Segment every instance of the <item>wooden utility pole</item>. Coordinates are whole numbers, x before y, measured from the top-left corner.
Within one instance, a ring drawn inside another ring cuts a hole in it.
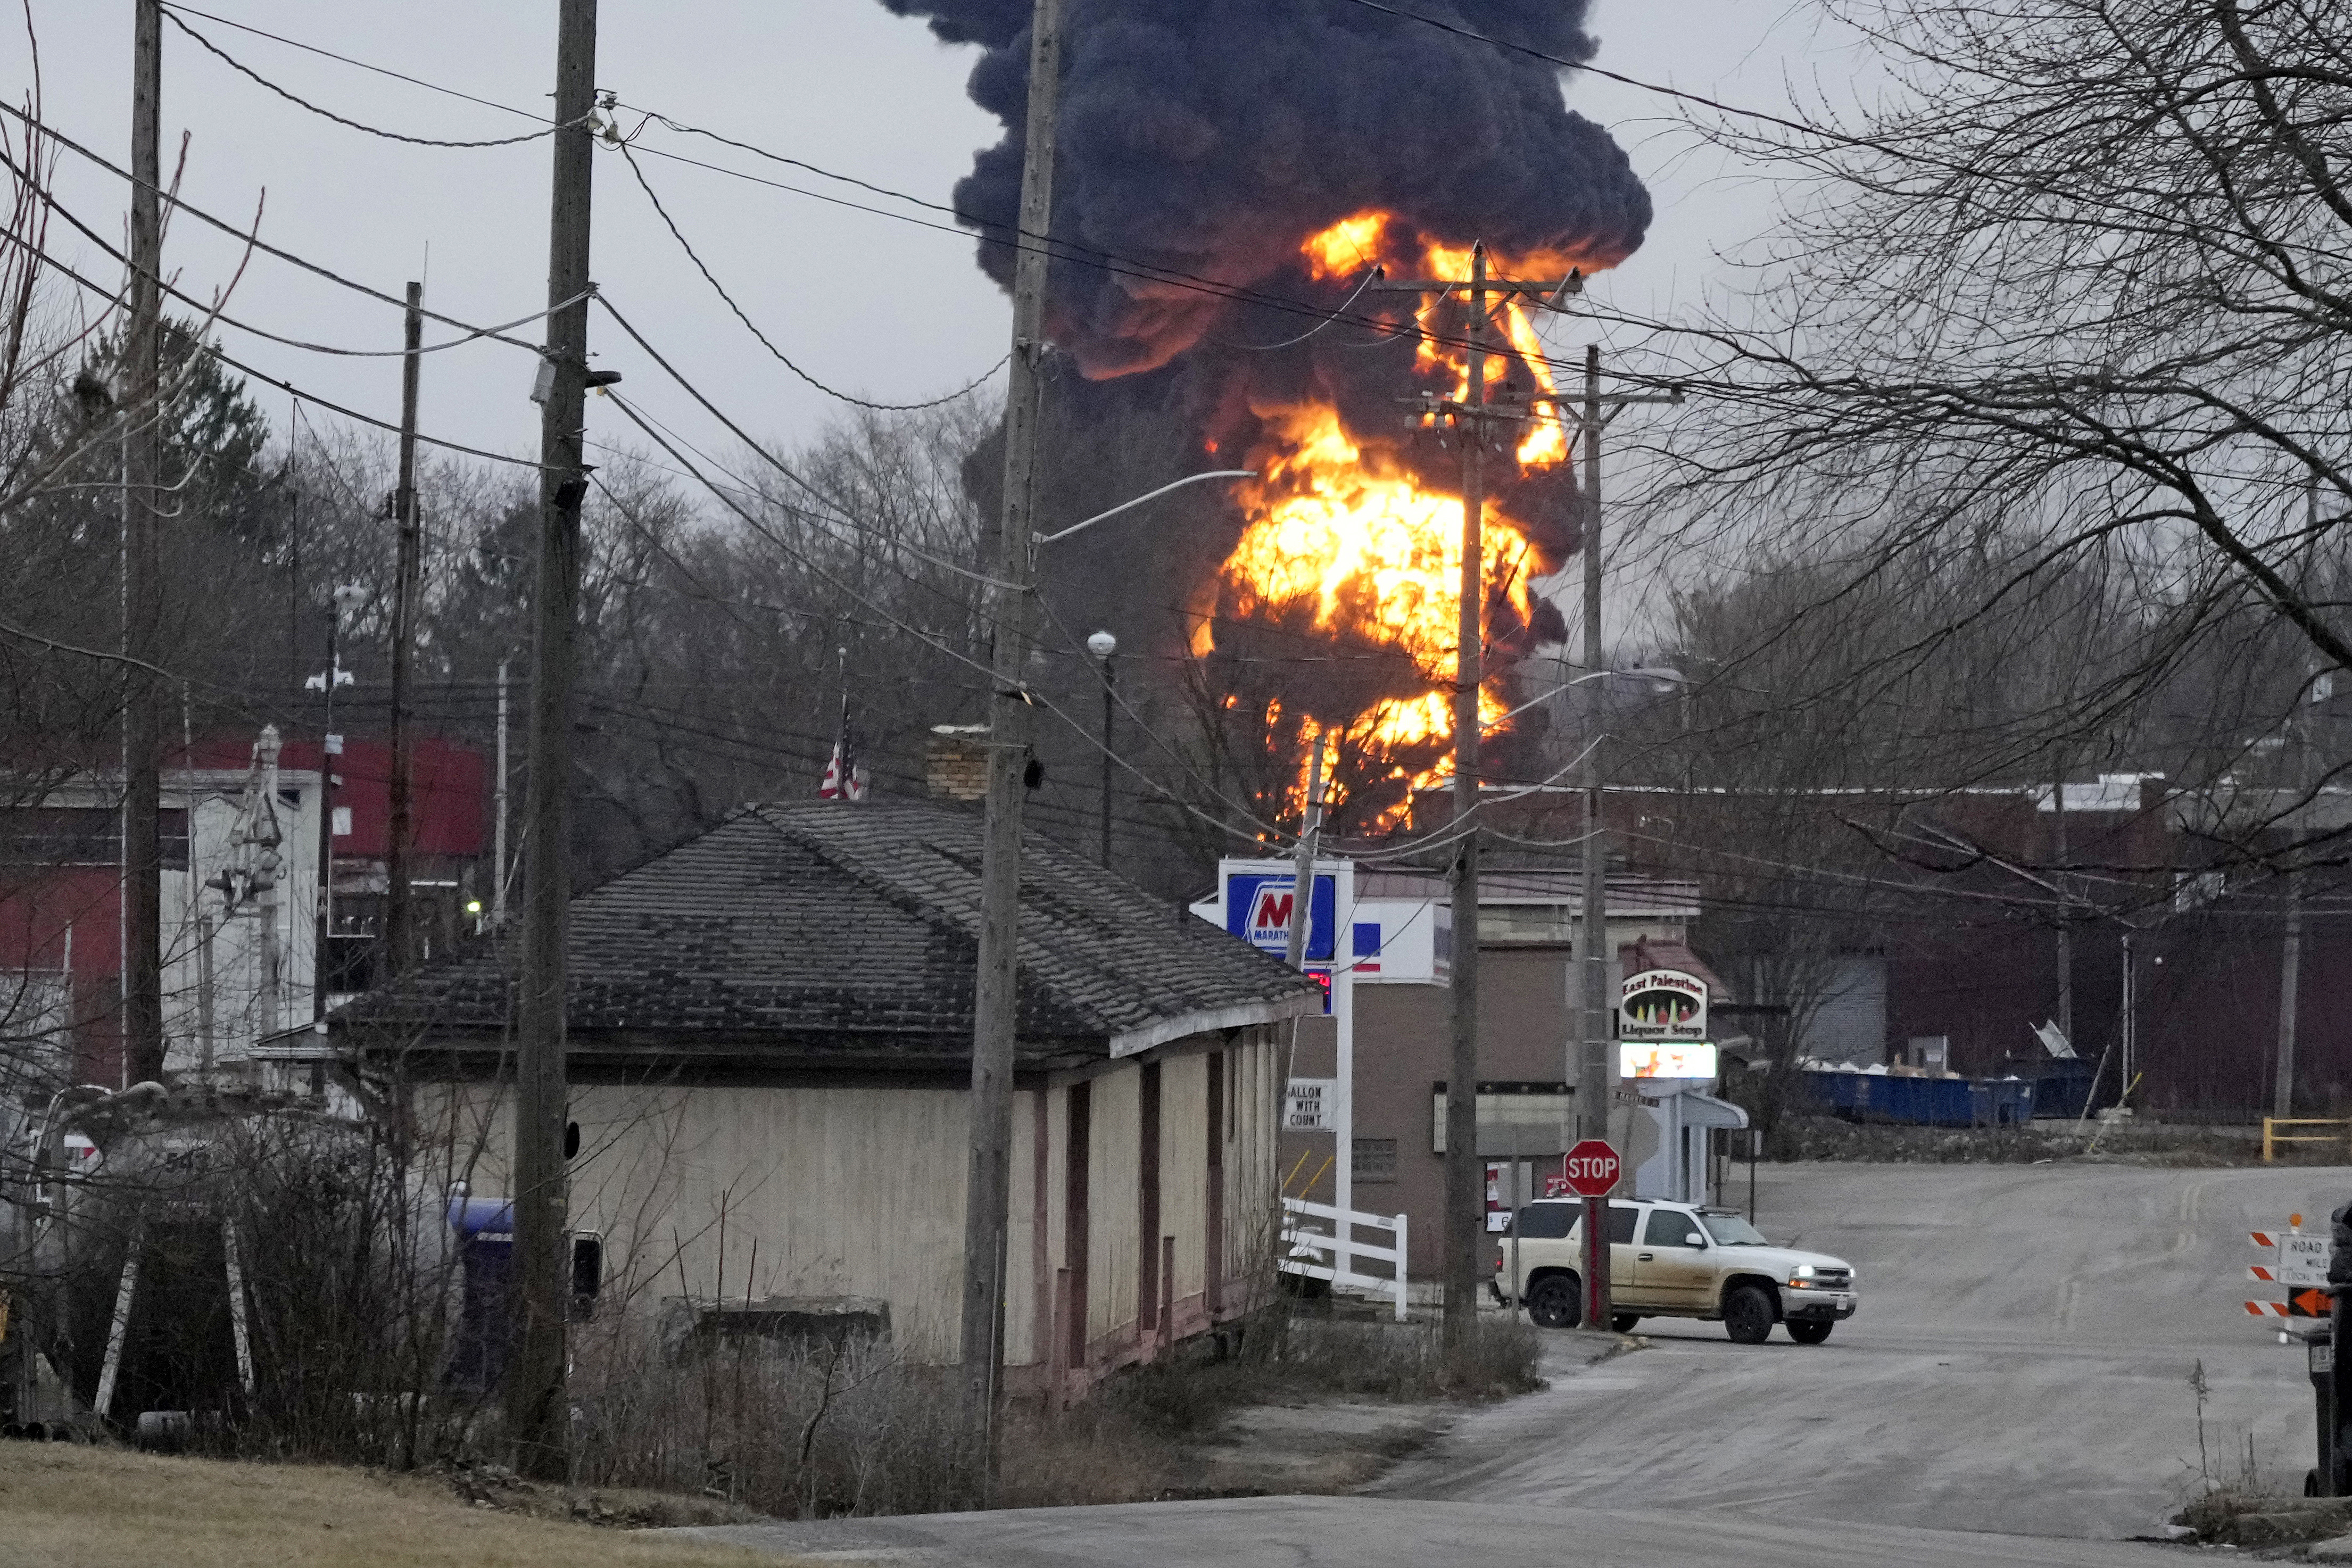
[[[490,924],[492,930],[504,930],[508,918],[509,844],[509,659],[500,659],[497,674],[496,776],[494,798],[494,834]]]
[[[1286,964],[1295,970],[1304,970],[1312,916],[1312,894],[1315,883],[1315,864],[1325,800],[1324,773],[1327,737],[1319,733],[1314,740],[1302,813],[1302,826],[1295,847],[1292,907],[1286,936]],[[1336,928],[1332,962],[1335,967],[1339,960]]]
[[[383,950],[391,975],[405,974],[416,958],[411,903],[414,772],[413,742],[409,716],[411,672],[421,589],[421,528],[415,484],[415,458],[421,352],[422,283],[412,280],[406,290],[397,487],[393,498],[397,540],[391,664],[391,775],[389,785],[388,891]]]
[[[520,1330],[506,1387],[506,1411],[519,1472],[541,1481],[568,1479],[566,1186],[564,1165],[568,790],[580,556],[580,510],[587,488],[583,454],[597,0],[561,0],[555,87],[549,294],[551,308],[546,348],[541,447],[541,511],[535,567],[523,902],[512,1183]]]
[[[2053,877],[2061,891],[2056,937],[2057,994],[2056,1019],[2057,1027],[2071,1047],[2074,1037],[2074,969],[2073,914],[2065,869],[2069,852],[2066,815],[2065,787],[2066,768],[2063,758],[2053,771]]]
[[[1602,724],[1607,684],[1602,637],[1603,514],[1601,464],[1602,434],[1615,413],[1633,403],[1681,403],[1683,392],[1603,394],[1599,345],[1588,345],[1584,365],[1583,409],[1579,423],[1584,443],[1582,562],[1583,663],[1595,688],[1587,700],[1588,725],[1580,775],[1585,798],[1577,955],[1581,1048],[1576,1054],[1577,1105],[1582,1137],[1609,1139],[1617,1076],[1613,1055],[1614,1035],[1605,885],[1607,847]],[[1606,1240],[1607,1200],[1594,1198],[1588,1207],[1601,1223],[1585,1225],[1585,1325],[1601,1329],[1610,1324],[1610,1248]]]
[[[1483,571],[1484,455],[1489,431],[1485,413],[1487,256],[1483,243],[1473,246],[1462,475],[1463,506],[1456,669],[1454,699],[1454,823],[1462,835],[1455,850],[1452,894],[1451,1036],[1446,1126],[1444,1338],[1457,1344],[1475,1327],[1479,1257],[1486,1238],[1467,1218],[1484,1210],[1476,1128],[1480,981],[1478,796],[1481,765],[1479,697],[1483,683]]]
[[[134,0],[134,55],[130,244],[130,309],[124,340],[120,404],[125,423],[121,511],[125,674],[123,845],[123,1028],[128,1082],[159,1078],[164,1069],[162,984],[160,799],[163,695],[152,672],[160,649],[161,570],[157,487],[161,465],[160,352],[160,184],[161,0]]]
[[[332,926],[332,839],[334,835],[334,798],[343,739],[334,727],[334,695],[343,678],[340,664],[340,634],[345,608],[363,597],[358,589],[347,586],[335,589],[329,596],[326,668],[322,675],[314,677],[323,694],[319,811],[315,839],[316,892],[313,913],[314,946],[311,977],[312,1022],[323,1030],[331,976],[331,962]]]
[[[1034,0],[1013,305],[1013,348],[1005,416],[1005,468],[990,611],[993,634],[989,763],[984,810],[982,904],[975,995],[960,1353],[963,1382],[961,1407],[977,1492],[992,1490],[1010,1182],[1009,1163],[1015,1045],[1022,818],[1032,727],[1027,675],[1034,563],[1033,517],[1045,340],[1045,303],[1049,261],[1045,237],[1051,230],[1055,126],[1059,83],[1061,0]]]
[[[1614,1031],[1609,1025],[1605,823],[1601,725],[1587,724],[1580,780],[1584,790],[1579,924],[1575,939],[1580,1044],[1576,1055],[1576,1105],[1581,1137],[1609,1140],[1615,1075],[1610,1058]],[[1598,345],[1588,345],[1584,366],[1582,566],[1582,663],[1595,688],[1585,695],[1585,712],[1596,718],[1605,711],[1606,685],[1602,635],[1602,501],[1601,477],[1602,418]],[[1607,1199],[1595,1197],[1586,1202],[1583,1323],[1598,1330],[1609,1322],[1611,1249],[1607,1237]]]
[[[1581,287],[1580,276],[1545,281],[1493,279],[1483,243],[1473,245],[1471,278],[1376,282],[1375,292],[1467,293],[1466,391],[1464,400],[1428,405],[1448,415],[1462,439],[1464,513],[1454,716],[1454,826],[1460,835],[1452,872],[1452,1047],[1447,1092],[1444,1252],[1445,1274],[1444,1332],[1448,1343],[1458,1343],[1475,1325],[1483,1247],[1483,1191],[1476,1136],[1479,987],[1479,858],[1480,692],[1483,683],[1485,586],[1483,537],[1485,447],[1497,423],[1528,418],[1524,408],[1507,412],[1488,407],[1486,388],[1490,300],[1519,296],[1549,305]]]

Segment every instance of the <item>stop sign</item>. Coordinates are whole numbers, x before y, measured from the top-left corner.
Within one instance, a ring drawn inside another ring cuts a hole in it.
[[[1612,1146],[1603,1140],[1585,1139],[1575,1145],[1564,1157],[1563,1176],[1570,1189],[1582,1197],[1597,1198],[1606,1196],[1618,1184],[1622,1167],[1620,1157]]]

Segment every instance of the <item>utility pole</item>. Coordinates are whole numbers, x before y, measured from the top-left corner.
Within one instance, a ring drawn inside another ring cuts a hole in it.
[[[509,660],[502,658],[498,665],[497,685],[496,776],[494,805],[493,878],[491,894],[491,928],[502,931],[507,919],[508,872],[509,757]]]
[[[311,981],[314,1027],[323,1030],[329,992],[332,900],[331,870],[336,770],[342,749],[342,737],[334,728],[334,699],[337,687],[349,683],[340,666],[340,632],[345,607],[363,596],[355,586],[339,587],[330,595],[326,670],[322,674],[310,677],[306,685],[323,693],[319,811],[315,850],[317,883],[314,908],[314,947]]]
[[[1483,684],[1484,563],[1483,559],[1484,454],[1489,432],[1485,413],[1487,256],[1483,243],[1473,246],[1465,399],[1469,413],[1463,442],[1463,506],[1456,669],[1454,699],[1454,821],[1462,836],[1456,847],[1452,896],[1451,1049],[1448,1081],[1445,1194],[1444,1337],[1449,1344],[1461,1343],[1475,1327],[1479,1257],[1486,1237],[1467,1218],[1483,1208],[1476,1131],[1480,981],[1478,795],[1480,777],[1480,694]]]
[[[161,570],[157,487],[161,465],[160,351],[160,123],[162,0],[134,0],[134,54],[130,244],[130,310],[124,340],[121,406],[125,423],[121,511],[125,675],[123,843],[123,1023],[128,1082],[159,1079],[163,1070],[160,814],[163,695],[152,670],[160,650]]]
[[[1455,743],[1453,822],[1460,836],[1452,872],[1452,1046],[1447,1094],[1445,1188],[1444,1336],[1449,1344],[1459,1343],[1475,1326],[1484,1234],[1478,1222],[1484,1206],[1476,1136],[1479,983],[1479,696],[1483,682],[1485,585],[1483,551],[1484,453],[1496,423],[1527,419],[1525,411],[1503,412],[1487,406],[1486,378],[1490,298],[1507,299],[1517,294],[1556,308],[1559,298],[1581,289],[1581,275],[1543,281],[1493,280],[1484,243],[1473,245],[1471,278],[1374,282],[1373,291],[1451,294],[1465,290],[1468,302],[1466,392],[1461,402],[1428,402],[1432,413],[1442,408],[1461,433],[1463,450],[1463,517],[1454,723]]]
[[[389,786],[388,894],[383,946],[390,975],[397,977],[410,969],[415,954],[411,901],[414,772],[413,742],[408,710],[412,663],[421,584],[421,529],[415,486],[415,455],[421,356],[422,283],[411,280],[406,290],[397,487],[393,497],[397,539],[391,674],[391,775]]]
[[[506,1413],[518,1471],[533,1479],[569,1479],[564,1166],[568,794],[580,559],[580,511],[587,487],[583,444],[593,140],[596,0],[561,0],[555,83],[549,294],[551,308],[542,370],[541,507],[535,564],[523,923],[519,994],[512,1190],[520,1330],[506,1387]]]
[[[1609,1140],[1615,1077],[1609,1057],[1613,1030],[1608,1021],[1605,804],[1600,724],[1588,724],[1580,778],[1585,797],[1580,859],[1580,923],[1575,939],[1582,1044],[1576,1065],[1576,1103],[1583,1137]],[[1585,358],[1583,421],[1582,639],[1585,673],[1594,675],[1595,690],[1587,698],[1585,712],[1597,717],[1604,712],[1607,682],[1602,632],[1602,498],[1601,466],[1602,429],[1598,344],[1588,344]],[[1612,1250],[1607,1235],[1608,1201],[1598,1197],[1586,1202],[1583,1323],[1597,1330],[1610,1322]]]
[[[967,1453],[982,1502],[992,1490],[996,1401],[1010,1186],[1009,1162],[1015,1043],[1022,816],[1032,725],[1026,680],[1034,566],[1033,511],[1044,360],[1049,347],[1044,338],[1060,60],[1062,0],[1034,0],[1009,387],[1005,413],[1005,471],[990,612],[993,632],[989,765],[984,809],[982,903],[975,996],[960,1351]]]
[[[1105,867],[1110,866],[1112,849],[1114,737],[1116,690],[1115,659],[1118,644],[1115,635],[1107,631],[1097,631],[1087,637],[1087,647],[1100,660],[1103,692],[1100,739],[1100,810],[1098,862]]]
[[[1313,743],[1300,831],[1295,847],[1293,893],[1290,921],[1286,934],[1286,963],[1293,970],[1304,969],[1307,936],[1311,923],[1311,906],[1316,859],[1326,795],[1323,780],[1327,737],[1318,733]],[[1332,960],[1336,968],[1338,958],[1336,946]]]
[[[281,852],[282,838],[277,826],[281,737],[277,726],[266,724],[255,748],[255,761],[261,773],[261,794],[253,831],[268,835],[255,864],[268,873],[257,899],[260,930],[259,944],[266,1008],[265,1032],[288,1027],[284,997],[279,921],[289,876],[289,860]]]
[[[1607,933],[1604,733],[1599,721],[1588,727],[1581,774],[1585,800],[1577,962],[1582,1041],[1576,1064],[1577,1103],[1583,1136],[1609,1140],[1616,1081]],[[1605,695],[1602,609],[1603,551],[1601,465],[1602,434],[1618,411],[1633,403],[1681,403],[1679,387],[1667,393],[1602,393],[1599,345],[1586,347],[1581,431],[1584,440],[1582,559],[1583,660],[1597,686],[1586,710],[1598,716]],[[1610,1322],[1610,1249],[1605,1240],[1607,1204],[1594,1199],[1589,1206],[1598,1222],[1585,1225],[1585,1324],[1598,1329]]]
[[[2298,1023],[2303,912],[2304,873],[2299,866],[2288,872],[2282,948],[2278,1034],[2273,1093],[2273,1117],[2292,1118]],[[2292,780],[2298,815],[2306,821],[2311,789],[2312,728],[2317,715],[2306,714],[2298,728],[2291,718],[2285,744],[2292,760]],[[2318,486],[2315,477],[2306,486],[2305,538],[2318,539]],[[2333,694],[2333,675],[2315,674],[2303,705],[2314,706]]]
[[[2065,795],[2065,769],[2063,760],[2055,770],[2053,792],[2054,878],[2061,890],[2056,946],[2057,982],[2057,1025],[2071,1047],[2073,1040],[2074,960],[2071,899],[2065,894],[2068,884],[2064,869],[2069,852]]]

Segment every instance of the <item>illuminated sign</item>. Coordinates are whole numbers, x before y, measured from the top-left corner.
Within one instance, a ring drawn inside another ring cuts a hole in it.
[[[1294,876],[1287,873],[1228,873],[1225,879],[1224,911],[1229,931],[1278,958],[1286,955],[1289,933],[1297,901]],[[1326,873],[1313,876],[1306,925],[1305,959],[1328,964],[1333,956],[1337,892],[1335,876]]]
[[[1619,1075],[1626,1079],[1714,1080],[1717,1074],[1717,1047],[1711,1042],[1663,1040],[1620,1040]]]
[[[1619,1038],[1622,1040],[1705,1040],[1707,1036],[1708,986],[1703,979],[1684,971],[1654,967],[1626,977],[1621,988]]]

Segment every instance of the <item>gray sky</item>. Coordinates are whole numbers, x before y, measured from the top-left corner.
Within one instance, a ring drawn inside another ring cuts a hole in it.
[[[484,151],[415,148],[352,131],[284,103],[165,24],[165,165],[190,131],[184,193],[195,205],[243,224],[267,191],[264,238],[390,294],[423,275],[429,306],[481,324],[506,320],[544,305],[547,142]],[[632,103],[877,183],[943,203],[975,150],[998,135],[962,91],[973,52],[945,47],[870,0],[667,0],[658,5],[610,0],[603,6],[599,81]],[[650,158],[646,172],[713,269],[782,350],[821,380],[886,401],[919,401],[982,372],[1003,354],[1010,310],[976,268],[969,238]],[[761,350],[693,269],[615,154],[597,161],[594,275],[609,297],[686,372],[755,434],[802,441],[839,409]],[[320,5],[316,0],[200,0],[203,10],[508,105],[543,111],[552,67],[553,0],[407,0],[396,6]],[[1771,193],[1675,131],[1671,101],[1584,77],[1570,85],[1571,105],[1612,127],[1652,187],[1660,213],[1648,245],[1601,287],[1629,308],[1664,312],[1727,281],[1722,256],[1749,242],[1769,221]],[[1766,109],[1785,104],[1788,79],[1839,78],[1847,57],[1823,41],[1807,15],[1733,0],[1602,1],[1595,23],[1608,68]],[[131,0],[34,0],[48,120],[109,159],[127,163]],[[213,41],[291,91],[373,126],[443,139],[514,135],[525,121],[209,23],[194,22]],[[529,355],[477,344],[427,359],[421,419],[426,433],[518,455],[537,447]],[[353,348],[397,349],[398,312],[266,258],[255,259],[229,310],[292,337]],[[304,353],[225,330],[228,352],[321,395],[385,419],[398,413],[398,363]],[[591,340],[638,401],[714,453],[733,445],[600,316]],[[656,126],[641,142],[829,194],[908,213],[902,205]],[[170,233],[165,258],[190,293],[208,294],[234,270],[236,245],[182,216]],[[100,233],[121,233],[123,186],[68,152],[58,185],[68,204]],[[14,96],[30,83],[22,30],[0,26],[0,56]],[[51,247],[111,284],[114,265],[58,225]],[[636,433],[591,401],[591,438],[627,442]],[[259,397],[282,431],[287,399],[264,388]],[[1587,335],[1570,323],[1551,334],[1567,350]]]

